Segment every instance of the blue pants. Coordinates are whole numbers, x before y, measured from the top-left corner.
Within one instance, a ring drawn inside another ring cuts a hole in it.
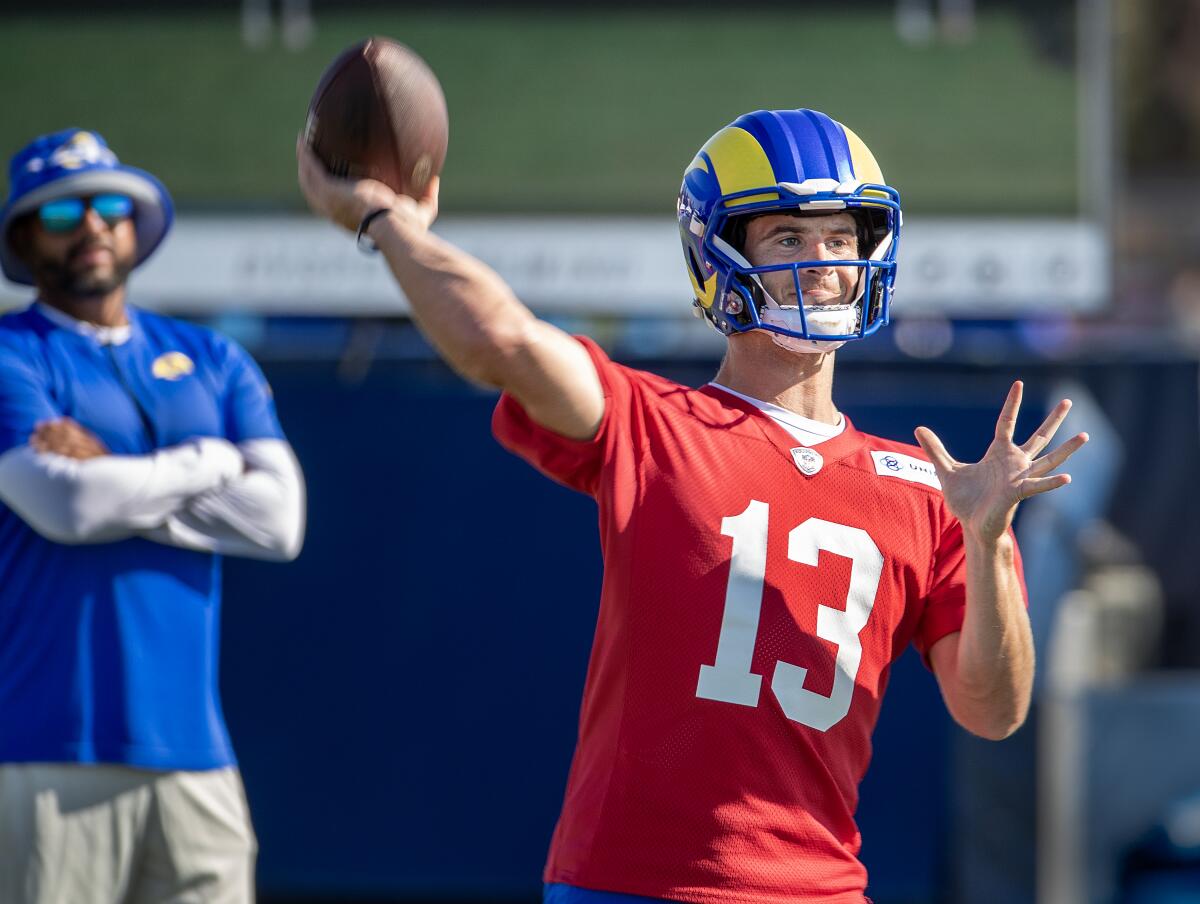
[[[671,899],[663,899],[611,892],[590,890],[560,883],[544,884],[543,904],[657,904],[661,902],[672,904]],[[870,899],[866,897],[865,904],[871,904]]]
[[[543,904],[648,904],[648,902],[660,902],[668,900],[620,893],[590,890],[559,883],[553,883],[544,885]]]

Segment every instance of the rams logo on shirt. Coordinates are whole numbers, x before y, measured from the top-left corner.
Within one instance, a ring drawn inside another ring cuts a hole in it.
[[[155,378],[173,381],[178,380],[193,373],[195,369],[193,361],[183,353],[175,351],[165,353],[153,361],[152,368],[152,373]]]

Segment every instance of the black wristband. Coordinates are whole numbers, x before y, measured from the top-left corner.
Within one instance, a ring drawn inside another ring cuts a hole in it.
[[[356,234],[356,244],[360,251],[367,254],[372,254],[378,252],[378,247],[366,232],[370,224],[380,217],[392,212],[390,207],[382,207],[369,212],[361,221]]]

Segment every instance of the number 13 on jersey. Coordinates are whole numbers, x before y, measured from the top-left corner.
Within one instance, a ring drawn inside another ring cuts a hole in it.
[[[823,732],[845,717],[849,709],[862,656],[860,635],[872,612],[883,567],[883,557],[874,541],[864,530],[811,517],[789,531],[787,548],[788,560],[816,568],[822,550],[851,559],[851,575],[844,610],[818,603],[817,636],[837,646],[834,682],[829,697],[804,688],[807,668],[778,660],[769,685],[787,718]],[[723,518],[720,533],[733,539],[730,572],[714,664],[700,666],[697,697],[753,707],[759,704],[762,676],[751,671],[761,608],[766,569],[769,505],[753,499],[741,514]]]

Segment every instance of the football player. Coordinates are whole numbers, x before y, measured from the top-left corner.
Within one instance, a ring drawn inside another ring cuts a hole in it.
[[[1021,725],[1028,708],[1034,663],[1020,559],[1009,525],[1020,500],[1070,482],[1057,468],[1087,440],[1083,433],[1043,455],[1070,405],[1060,401],[1034,435],[1018,446],[1013,435],[1023,387],[1014,382],[997,421],[994,440],[981,462],[958,463],[926,427],[915,432],[920,448],[862,434],[833,402],[832,383],[837,347],[869,336],[888,321],[901,229],[901,204],[866,146],[851,130],[816,110],[751,112],[714,134],[687,168],[677,204],[685,261],[699,313],[728,337],[727,352],[714,381],[697,389],[614,363],[592,340],[568,335],[533,316],[489,268],[428,232],[437,210],[437,184],[418,200],[398,196],[380,182],[336,180],[298,143],[300,185],[313,209],[377,244],[409,300],[418,324],[448,363],[468,379],[504,390],[492,421],[498,440],[556,481],[593,496],[599,507],[604,573],[599,619],[584,693],[578,744],[544,876],[546,901],[586,903],[647,898],[696,902],[863,904],[866,881],[853,814],[890,665],[911,642],[934,671],[950,713],[967,731],[1001,739]]]

